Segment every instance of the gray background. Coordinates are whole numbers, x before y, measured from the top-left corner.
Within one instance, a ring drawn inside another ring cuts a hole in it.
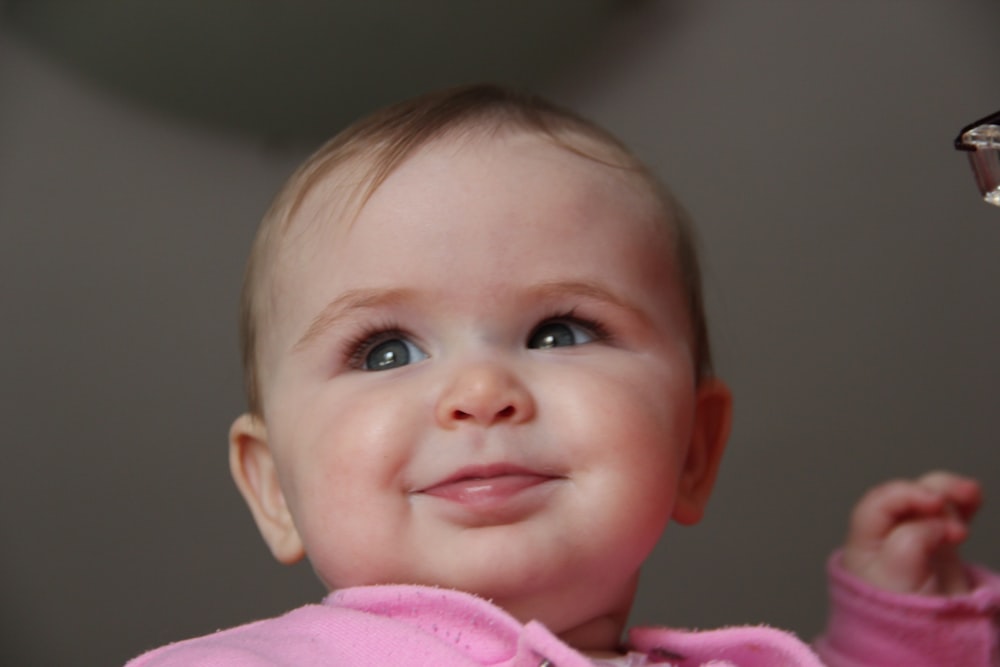
[[[979,202],[964,157],[949,146],[959,127],[1000,107],[1000,4],[993,0],[691,1],[628,3],[589,34],[535,86],[615,131],[671,183],[700,223],[718,367],[738,398],[734,433],[708,517],[698,528],[671,527],[648,566],[633,620],[695,626],[766,621],[811,636],[823,626],[823,561],[842,538],[847,510],[865,488],[880,480],[942,466],[979,476],[993,497],[1000,489],[995,380],[1000,374],[1000,211]],[[235,321],[240,273],[254,228],[275,189],[312,146],[279,121],[202,115],[92,74],[9,20],[0,20],[0,416],[6,442],[0,472],[0,663],[6,665],[117,664],[154,645],[276,613],[322,596],[307,566],[285,569],[272,562],[228,478],[225,430],[242,407]],[[970,558],[1000,566],[997,505],[987,503],[967,550]],[[408,94],[409,79],[338,95],[351,110]],[[306,88],[328,89],[337,79],[298,72]],[[474,66],[449,77],[507,76]],[[282,107],[289,115],[308,106],[292,95]],[[313,117],[306,134],[327,128]],[[352,61],[364,73],[364,54]]]

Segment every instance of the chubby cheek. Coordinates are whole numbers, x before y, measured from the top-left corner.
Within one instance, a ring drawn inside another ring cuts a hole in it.
[[[579,423],[584,432],[577,438],[589,448],[599,443],[602,447],[593,447],[592,454],[599,459],[599,466],[634,466],[638,461],[645,460],[649,463],[667,465],[683,460],[690,439],[696,397],[693,376],[683,367],[678,369],[669,365],[659,369],[639,357],[614,365],[585,369],[577,374],[560,378],[561,387],[553,393],[571,414],[569,423]]]
[[[620,530],[621,547],[630,545],[641,551],[652,547],[671,515],[692,432],[695,395],[689,373],[669,367],[656,372],[656,366],[624,366],[591,375],[591,382],[574,382],[578,400],[567,402],[572,413],[564,421],[564,425],[575,425],[566,440],[579,467],[578,474],[601,502],[593,511],[604,513],[611,530]]]
[[[345,392],[332,388],[298,404],[295,411],[289,411],[272,434],[279,453],[279,472],[292,515],[314,569],[328,587],[373,583],[366,579],[385,577],[374,572],[394,557],[393,539],[405,528],[406,515],[409,509],[403,477],[419,428],[412,409],[408,411],[381,391]]]

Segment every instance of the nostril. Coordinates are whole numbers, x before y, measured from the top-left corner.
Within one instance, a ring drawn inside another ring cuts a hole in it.
[[[509,405],[495,413],[494,420],[499,420],[511,418],[515,415],[516,411],[515,406]],[[452,413],[452,418],[457,421],[475,418],[475,414],[458,409],[455,409]]]

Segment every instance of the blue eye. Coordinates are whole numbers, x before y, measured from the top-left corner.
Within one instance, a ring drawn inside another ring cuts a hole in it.
[[[528,338],[527,347],[534,349],[547,349],[559,347],[578,345],[594,341],[598,336],[595,331],[588,331],[588,327],[563,320],[552,320],[543,323],[536,328]]]
[[[409,340],[399,337],[394,337],[381,340],[373,345],[364,353],[362,366],[364,370],[377,371],[388,370],[401,367],[427,358],[426,354]]]

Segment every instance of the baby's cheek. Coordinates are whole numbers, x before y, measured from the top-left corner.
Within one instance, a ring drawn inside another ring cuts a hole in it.
[[[306,548],[311,564],[328,589],[391,582],[392,561],[399,553],[398,545],[392,540],[392,524],[384,519],[376,524],[364,507],[352,507],[348,504],[342,506],[338,504],[326,514],[315,521],[312,525]]]

